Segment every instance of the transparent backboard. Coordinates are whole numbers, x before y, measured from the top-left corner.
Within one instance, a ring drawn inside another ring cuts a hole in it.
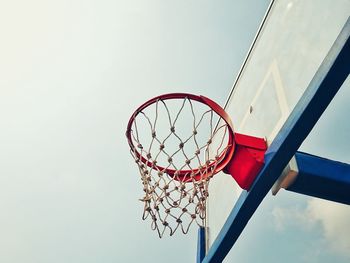
[[[280,129],[301,97],[344,25],[350,13],[350,3],[346,0],[335,1],[329,0],[317,1],[319,0],[301,1],[280,0],[273,2],[264,20],[240,73],[235,82],[231,93],[228,98],[225,109],[231,117],[235,128],[235,132],[266,138],[268,145],[272,142]],[[207,222],[208,232],[206,236],[208,249],[212,245],[220,231],[239,196],[241,191],[231,176],[222,173],[217,175],[210,181],[209,192]]]

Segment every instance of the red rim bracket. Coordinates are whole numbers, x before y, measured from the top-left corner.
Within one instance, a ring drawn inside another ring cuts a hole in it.
[[[245,190],[249,190],[253,183],[256,177],[262,168],[264,164],[264,156],[267,149],[266,139],[237,133],[234,134],[236,145],[234,156],[231,160],[223,170],[226,174],[230,174],[235,180],[241,188]]]

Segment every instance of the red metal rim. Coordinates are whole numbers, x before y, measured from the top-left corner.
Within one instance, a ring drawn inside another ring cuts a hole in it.
[[[132,115],[128,123],[127,128],[126,135],[129,145],[131,149],[141,161],[149,167],[154,168],[165,173],[169,174],[171,176],[176,176],[177,179],[183,181],[188,181],[192,180],[189,176],[194,174],[194,180],[202,178],[204,173],[207,178],[223,170],[232,158],[235,150],[235,142],[234,137],[233,126],[231,120],[229,116],[222,107],[215,102],[205,96],[201,96],[185,93],[171,93],[169,94],[164,94],[153,98],[149,100],[140,106]],[[204,104],[211,108],[217,114],[227,123],[228,127],[228,134],[229,134],[227,150],[222,153],[219,157],[217,162],[213,162],[205,168],[199,168],[191,170],[176,170],[156,165],[152,162],[149,161],[140,154],[137,149],[133,143],[131,133],[132,129],[132,125],[137,115],[144,109],[160,100],[182,99],[187,98]],[[215,167],[214,171],[212,171],[211,167]],[[211,172],[205,172],[210,170]]]

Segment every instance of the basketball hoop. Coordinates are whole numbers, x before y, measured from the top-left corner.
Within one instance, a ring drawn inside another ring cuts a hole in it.
[[[168,228],[171,236],[179,228],[186,234],[194,221],[200,226],[205,226],[206,210],[206,201],[209,194],[208,187],[211,178],[216,174],[221,171],[231,174],[243,189],[249,189],[262,165],[266,144],[263,139],[235,133],[229,116],[218,104],[206,97],[183,93],[175,93],[158,96],[148,101],[136,110],[129,121],[126,134],[132,155],[139,169],[143,186],[144,196],[141,200],[144,204],[143,220],[150,217],[152,221],[152,229],[157,231],[161,238]]]

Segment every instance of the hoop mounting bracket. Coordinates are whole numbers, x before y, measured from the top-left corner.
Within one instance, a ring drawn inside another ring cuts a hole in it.
[[[242,189],[249,190],[255,179],[257,175],[262,168],[264,164],[264,155],[267,149],[266,139],[237,133],[234,133],[236,148],[232,159],[223,170],[226,174],[230,174],[234,178],[238,184]]]

